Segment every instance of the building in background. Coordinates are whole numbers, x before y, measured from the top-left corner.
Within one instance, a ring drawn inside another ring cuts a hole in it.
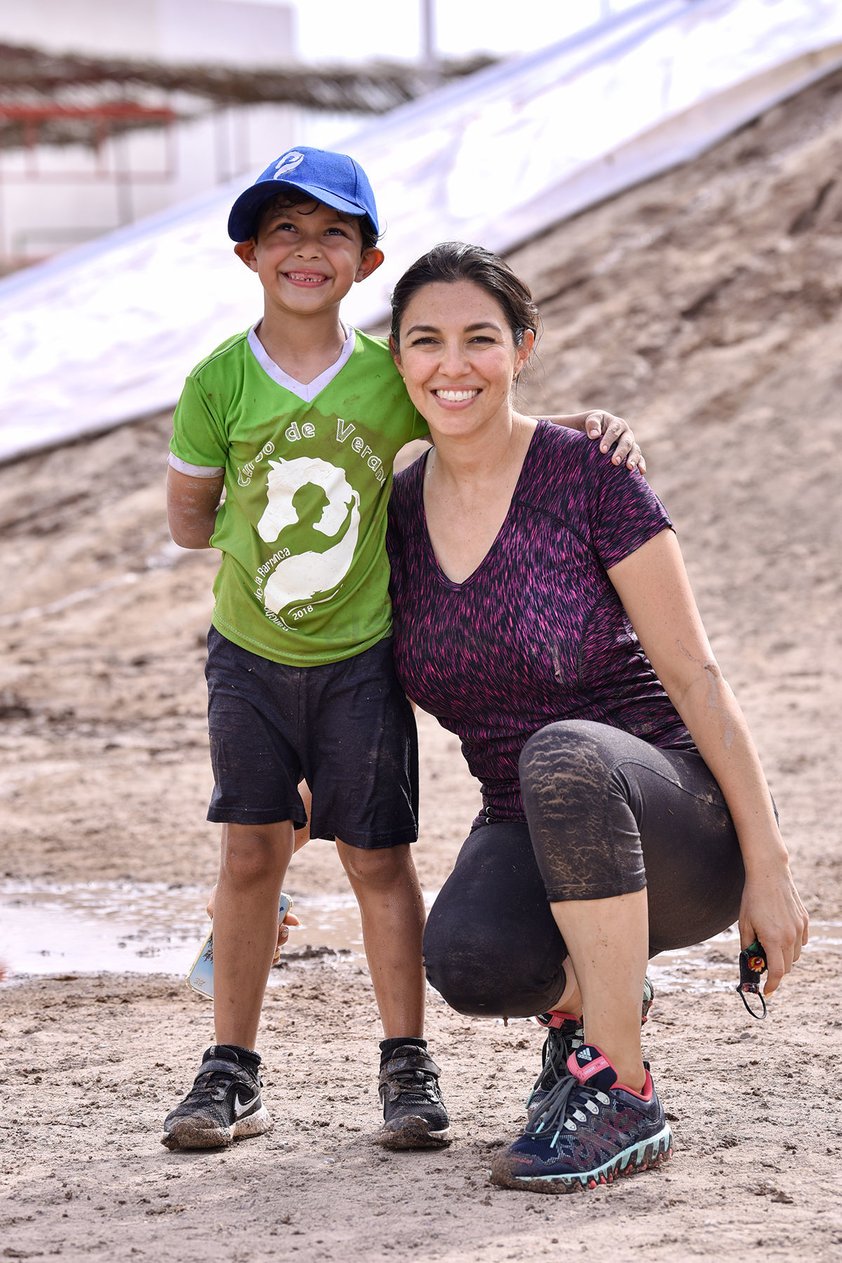
[[[295,14],[291,6],[209,0],[38,0],[37,4],[7,4],[0,8],[0,264],[4,270],[47,256],[205,192],[232,176],[256,170],[294,141],[314,143],[352,127],[354,116],[260,101],[225,103],[225,74],[243,80],[259,87],[261,76],[296,62]],[[172,72],[177,67],[203,67],[207,74],[184,78]]]

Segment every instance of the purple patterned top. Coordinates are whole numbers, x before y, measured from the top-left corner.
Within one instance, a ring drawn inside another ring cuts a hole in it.
[[[394,609],[394,653],[397,670],[408,695],[460,738],[470,770],[482,783],[484,805],[498,819],[523,819],[517,763],[526,738],[548,723],[565,718],[592,719],[630,732],[659,747],[694,749],[693,742],[644,653],[606,571],[671,524],[664,507],[643,478],[611,463],[585,435],[541,421],[532,437],[507,515],[494,542],[477,569],[461,584],[448,580],[436,561],[427,530],[422,491],[426,456],[395,478],[388,536]]]

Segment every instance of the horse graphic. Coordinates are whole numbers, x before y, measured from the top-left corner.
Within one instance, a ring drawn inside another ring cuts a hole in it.
[[[339,536],[338,542],[326,551],[308,551],[288,557],[279,563],[264,587],[264,602],[266,609],[275,614],[292,604],[305,602],[317,595],[334,590],[349,570],[357,544],[360,524],[359,495],[350,485],[343,470],[319,458],[303,457],[289,460],[270,461],[267,482],[267,505],[257,525],[258,534],[266,542],[274,542],[284,529],[301,521],[294,500],[297,492],[310,484],[320,488],[326,500],[319,519],[307,525],[329,538]]]

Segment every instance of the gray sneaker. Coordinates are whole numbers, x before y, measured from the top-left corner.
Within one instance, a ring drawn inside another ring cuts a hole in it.
[[[450,1124],[438,1084],[440,1069],[425,1050],[413,1045],[404,1045],[397,1048],[381,1068],[379,1079],[379,1093],[384,1113],[384,1123],[375,1140],[384,1147],[397,1150],[441,1147],[450,1144]]]

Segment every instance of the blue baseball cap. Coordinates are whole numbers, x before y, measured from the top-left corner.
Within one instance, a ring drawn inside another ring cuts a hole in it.
[[[347,155],[302,146],[288,151],[264,170],[254,183],[239,196],[232,207],[228,222],[228,235],[236,242],[246,241],[255,235],[259,213],[266,202],[286,187],[300,190],[318,201],[352,216],[367,217],[377,236],[380,231],[373,191],[362,167]]]

